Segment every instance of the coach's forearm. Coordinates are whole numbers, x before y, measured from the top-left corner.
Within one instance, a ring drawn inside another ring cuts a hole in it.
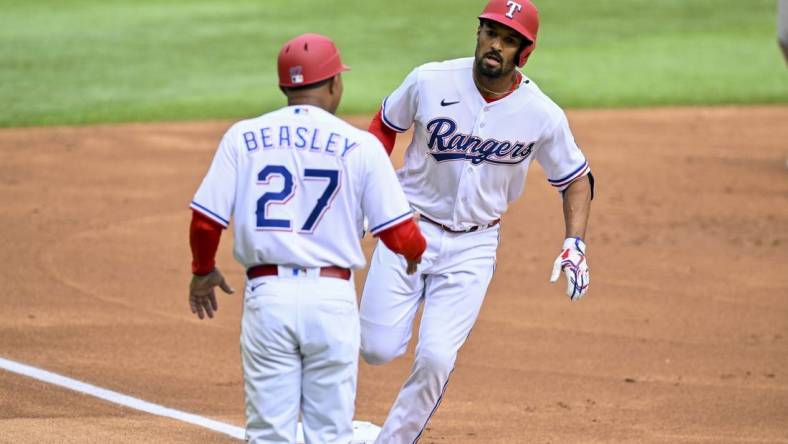
[[[223,227],[200,213],[193,210],[190,228],[190,245],[192,253],[192,274],[203,276],[209,273],[215,268],[215,258],[219,243]]]
[[[591,186],[587,175],[571,183],[564,193],[563,209],[566,231],[566,237],[577,237],[585,239],[586,230],[590,212],[591,200]]]

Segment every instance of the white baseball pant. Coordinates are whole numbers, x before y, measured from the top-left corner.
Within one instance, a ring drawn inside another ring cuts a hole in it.
[[[405,259],[378,242],[366,281],[360,308],[361,328],[361,354],[369,364],[383,364],[405,353],[419,304],[424,303],[415,358],[412,369],[389,413],[376,444],[412,444],[418,440],[442,397],[455,363],[457,353],[467,338],[478,316],[485,294],[494,271],[500,226],[469,233],[458,234],[450,233],[429,222],[421,221],[420,226],[427,240],[427,247],[417,273],[407,276]]]
[[[352,424],[356,391],[359,343],[359,321],[353,280],[319,277],[319,269],[310,269],[295,276],[292,268],[279,266],[279,276],[265,276],[249,280],[246,287],[241,330],[241,347],[246,399],[247,441],[254,444],[295,443],[300,410],[306,444],[326,443],[349,444],[353,436]]]

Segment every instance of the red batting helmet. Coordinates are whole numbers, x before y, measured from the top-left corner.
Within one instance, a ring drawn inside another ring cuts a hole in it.
[[[519,56],[518,66],[522,67],[536,46],[536,41],[539,24],[538,12],[536,8],[530,0],[490,0],[479,17],[479,19],[487,19],[504,25],[514,30],[532,43],[522,50]]]
[[[351,69],[341,62],[339,51],[333,41],[327,37],[318,34],[308,33],[296,37],[285,43],[278,54],[278,67],[279,85],[285,87],[300,87],[326,80],[342,72]]]

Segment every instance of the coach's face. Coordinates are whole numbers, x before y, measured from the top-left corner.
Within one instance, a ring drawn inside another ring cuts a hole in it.
[[[497,78],[512,72],[516,66],[515,59],[519,52],[523,39],[516,31],[508,27],[492,21],[484,20],[477,30],[477,44],[475,54],[475,63],[477,72],[487,77]]]

